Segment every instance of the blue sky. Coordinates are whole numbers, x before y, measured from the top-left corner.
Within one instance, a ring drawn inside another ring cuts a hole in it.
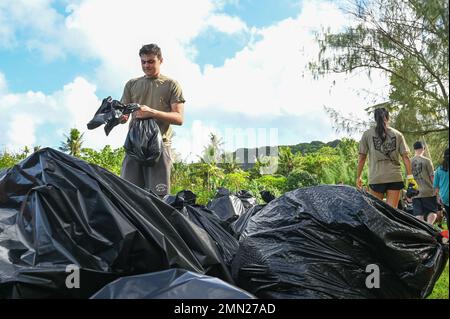
[[[184,126],[175,128],[174,147],[186,158],[198,154],[208,140],[197,140],[199,130],[206,138],[210,131],[222,134],[228,129],[278,129],[278,144],[293,144],[315,140],[329,141],[343,136],[335,133],[322,107],[331,106],[347,114],[364,115],[363,109],[369,101],[357,93],[368,87],[381,91],[386,91],[386,79],[381,75],[370,82],[366,76],[352,76],[332,75],[316,81],[307,71],[307,63],[318,55],[313,32],[325,26],[339,31],[347,20],[332,1],[257,0],[240,0],[150,1],[132,0],[111,2],[103,0],[38,0],[33,2],[5,0],[0,2],[0,110],[5,117],[0,126],[0,149],[16,150],[35,145],[58,147],[64,136],[73,126],[85,132],[85,145],[97,149],[107,144],[117,147],[121,146],[126,135],[126,126],[115,129],[107,138],[102,130],[86,131],[85,125],[90,119],[103,98],[110,95],[119,100],[124,85],[128,79],[142,75],[137,54],[141,44],[154,42],[160,44],[165,59],[162,68],[162,73],[179,80],[186,98]],[[248,140],[232,147],[254,147],[254,141]],[[333,81],[338,81],[337,87],[330,86]],[[40,19],[28,19],[33,15]]]

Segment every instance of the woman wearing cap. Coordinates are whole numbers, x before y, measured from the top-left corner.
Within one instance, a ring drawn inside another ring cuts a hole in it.
[[[409,150],[402,133],[390,127],[389,126],[389,112],[384,108],[377,108],[374,113],[376,126],[371,128],[364,133],[359,144],[359,158],[357,172],[356,186],[361,190],[362,184],[361,176],[367,157],[369,161],[369,192],[382,201],[386,194],[386,201],[388,205],[397,208],[400,196],[400,192],[405,186],[403,180],[400,161],[403,160],[407,173],[407,182],[417,189],[417,185],[412,174],[411,163],[408,156]]]
[[[444,152],[444,157],[441,165],[437,168],[435,173],[433,186],[439,202],[444,205],[445,215],[446,213],[447,224],[449,219],[449,169],[448,171],[449,163],[449,147]]]

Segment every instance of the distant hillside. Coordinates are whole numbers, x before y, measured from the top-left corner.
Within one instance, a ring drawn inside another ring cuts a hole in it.
[[[233,157],[236,158],[237,163],[241,164],[241,168],[245,170],[250,169],[255,165],[256,159],[261,155],[270,156],[274,156],[278,153],[277,151],[279,146],[266,146],[264,147],[247,149],[249,148],[242,148],[238,149],[233,153]],[[338,139],[333,141],[326,143],[319,141],[313,141],[309,143],[301,143],[294,145],[288,145],[291,149],[292,153],[301,152],[303,156],[306,154],[315,152],[322,148],[322,147],[327,146],[334,148],[338,146],[341,140]]]

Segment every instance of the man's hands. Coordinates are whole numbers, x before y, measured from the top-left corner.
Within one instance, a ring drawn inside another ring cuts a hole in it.
[[[119,123],[122,124],[126,123],[128,121],[129,115],[130,114],[124,114],[126,115],[122,115],[119,119]]]
[[[138,119],[142,119],[151,118],[155,116],[157,112],[157,111],[145,105],[141,105],[141,106],[139,110],[135,112],[135,117]]]
[[[141,105],[138,110],[134,112],[136,120],[137,119],[145,119],[154,117],[154,116],[157,112],[157,111],[145,105]],[[130,114],[125,114],[120,117],[119,122],[122,124],[126,123],[128,121],[129,117]]]

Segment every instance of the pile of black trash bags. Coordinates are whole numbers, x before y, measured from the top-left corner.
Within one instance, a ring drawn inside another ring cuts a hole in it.
[[[261,194],[266,202],[260,205],[250,192],[243,191],[233,194],[222,188],[206,206],[196,205],[196,195],[187,190],[163,199],[137,187],[104,169],[52,149],[46,148],[34,153],[14,167],[0,171],[0,298],[170,298],[179,299],[315,298],[425,298],[430,294],[448,259],[449,248],[437,230],[401,211],[391,208],[378,199],[347,186],[319,186],[295,190],[276,198],[266,191]]]

